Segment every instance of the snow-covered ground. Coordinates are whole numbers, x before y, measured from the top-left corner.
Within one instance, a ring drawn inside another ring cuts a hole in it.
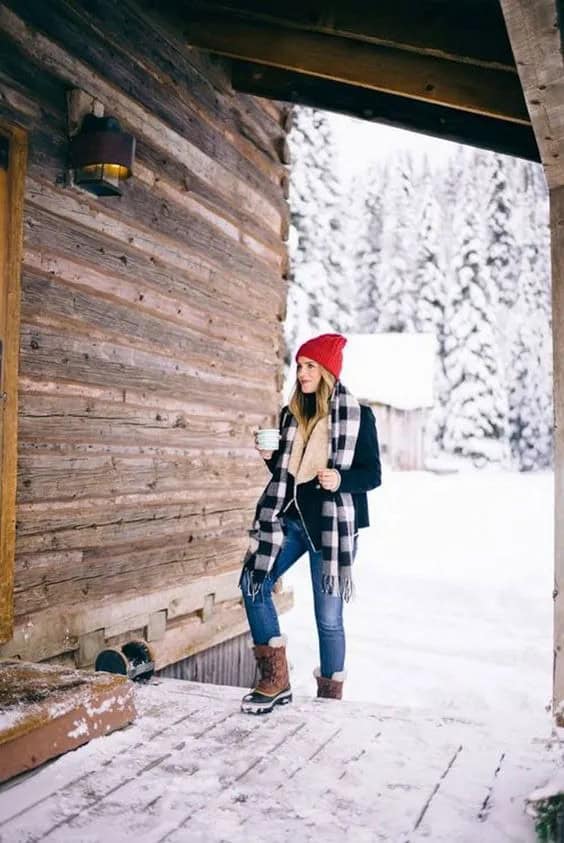
[[[525,474],[490,471],[471,471],[442,475],[426,472],[384,472],[383,486],[369,494],[372,527],[361,532],[355,571],[357,596],[346,608],[347,666],[346,699],[422,708],[437,712],[491,721],[501,728],[545,735],[550,725],[545,708],[550,702],[552,665],[553,475],[548,472]],[[304,556],[285,578],[295,591],[295,607],[282,618],[282,628],[289,638],[288,649],[293,668],[292,684],[297,694],[313,694],[312,668],[319,663],[307,560]]]

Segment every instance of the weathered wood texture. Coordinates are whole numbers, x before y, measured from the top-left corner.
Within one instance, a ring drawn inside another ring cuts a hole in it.
[[[15,584],[16,631],[9,651],[39,659],[79,648],[79,638],[88,632],[75,609],[79,605],[91,628],[123,633],[147,624],[147,612],[170,611],[200,579],[234,571],[240,563],[253,504],[267,474],[252,446],[251,428],[271,420],[278,408],[283,340],[281,328],[286,296],[288,209],[284,193],[288,175],[281,158],[287,109],[233,91],[223,65],[189,49],[141,2],[98,0],[96,4],[55,0],[47,4],[16,0],[0,5],[0,119],[19,124],[29,135],[29,160],[25,201],[21,308],[18,515]],[[68,150],[66,92],[77,87],[101,102],[138,139],[134,174],[120,199],[99,199],[66,185],[65,170]],[[131,603],[148,595],[143,611],[133,611]],[[34,653],[25,630],[36,629]]]
[[[555,418],[554,441],[555,489],[555,527],[554,690],[554,706],[561,719],[564,700],[564,112],[562,106],[564,94],[564,59],[561,35],[562,21],[558,21],[555,3],[550,0],[500,0],[508,31],[550,190],[552,253],[552,261],[554,393],[553,399]]]
[[[13,631],[13,593],[16,523],[17,440],[18,414],[18,379],[20,300],[20,279],[22,248],[22,226],[27,145],[25,134],[19,127],[3,125],[0,121],[0,135],[5,153],[5,159],[0,167],[0,642],[8,641]]]

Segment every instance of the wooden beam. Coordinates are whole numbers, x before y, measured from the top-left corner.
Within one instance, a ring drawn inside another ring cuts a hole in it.
[[[308,31],[341,36],[385,46],[393,46],[459,61],[515,70],[515,64],[499,0],[433,0],[382,0],[370,4],[363,0],[312,0],[306,4],[301,0],[285,0],[284,5],[277,0],[191,0],[184,8],[238,16],[242,20],[250,20]]]
[[[363,87],[524,124],[530,122],[518,77],[513,71],[467,64],[407,50],[364,43],[348,38],[300,31],[221,15],[193,13],[187,21],[186,36],[191,45],[222,55]]]
[[[232,61],[232,82],[235,90],[255,95],[329,110],[370,121],[418,132],[432,136],[538,162],[540,158],[534,134],[531,127],[398,96],[297,73],[245,62]]]

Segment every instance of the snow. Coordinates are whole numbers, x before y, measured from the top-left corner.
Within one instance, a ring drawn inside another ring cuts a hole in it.
[[[435,336],[430,333],[381,333],[377,334],[348,334],[343,357],[343,368],[341,379],[358,399],[389,405],[403,410],[433,406],[433,387],[436,346]]]
[[[359,551],[353,572],[357,596],[345,609],[349,678],[345,686],[346,699],[396,706],[419,707],[458,717],[480,717],[502,731],[529,733],[546,729],[552,674],[553,478],[550,472],[527,474],[489,470],[440,475],[429,472],[394,472],[384,469],[382,486],[369,494],[371,528],[360,532]],[[293,666],[293,685],[299,695],[313,692],[312,669],[319,664],[308,569],[304,556],[285,577],[285,584],[294,587],[295,607],[282,618],[282,631],[289,636],[288,652]]]

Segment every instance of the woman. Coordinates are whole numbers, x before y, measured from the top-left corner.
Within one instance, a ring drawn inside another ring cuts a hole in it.
[[[349,600],[352,593],[351,567],[356,551],[358,529],[369,526],[366,492],[381,484],[380,458],[374,417],[370,407],[361,406],[339,381],[345,338],[338,334],[323,334],[304,343],[296,353],[297,381],[289,405],[283,408],[280,419],[280,443],[276,452],[259,451],[273,475],[257,505],[250,543],[244,562],[240,583],[254,645],[254,651],[261,678],[257,686],[242,699],[242,711],[256,714],[270,712],[275,705],[288,703],[292,699],[285,648],[285,637],[281,635],[276,611],[272,598],[272,589],[277,580],[307,551],[309,558],[320,653],[320,666],[315,672],[319,697],[341,699],[344,679],[345,639],[343,624],[343,600]]]

